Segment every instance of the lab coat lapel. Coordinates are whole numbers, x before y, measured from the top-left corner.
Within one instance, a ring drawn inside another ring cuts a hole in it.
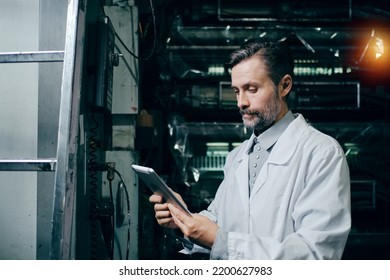
[[[287,163],[293,155],[297,146],[297,142],[298,142],[302,134],[302,129],[308,126],[306,122],[301,115],[298,115],[296,119],[292,122],[279,139],[275,145],[268,159],[264,164],[259,174],[251,193],[251,198],[260,190],[266,181],[269,174],[270,165],[283,165]]]

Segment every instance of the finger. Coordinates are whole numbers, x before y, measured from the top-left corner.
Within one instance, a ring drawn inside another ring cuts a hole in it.
[[[185,213],[175,206],[169,203],[168,204],[168,208],[170,212],[172,217],[175,218],[175,222],[180,228],[179,224],[180,224],[184,225],[190,221],[191,217],[190,217]]]
[[[177,207],[170,203],[168,203],[167,206],[169,210],[173,215],[178,216],[180,214],[180,210],[178,209],[177,208]]]
[[[170,203],[168,203],[167,206],[168,208],[171,212],[173,214],[179,218],[181,220],[187,218],[189,218],[187,214],[180,209],[174,205]]]
[[[168,217],[170,218],[157,219],[158,224],[163,226],[164,225],[168,225],[172,223],[174,223],[174,218],[172,217]]]
[[[171,212],[171,217],[172,221],[176,224],[183,233],[186,232],[186,226],[175,214]]]
[[[152,203],[162,203],[163,201],[162,197],[158,195],[154,194],[149,197],[149,201]]]
[[[155,216],[157,219],[170,218],[172,217],[170,212],[169,210],[167,211],[156,211]]]
[[[167,203],[162,203],[164,204],[156,204],[154,205],[154,209],[156,212],[159,211],[168,211],[169,213],[169,209]]]

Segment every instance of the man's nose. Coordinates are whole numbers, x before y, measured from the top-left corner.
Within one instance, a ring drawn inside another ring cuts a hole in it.
[[[244,92],[241,92],[237,94],[237,106],[242,109],[246,108],[250,105],[249,104],[248,100]]]

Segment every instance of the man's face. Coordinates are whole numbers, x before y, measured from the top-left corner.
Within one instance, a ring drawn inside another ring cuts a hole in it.
[[[237,101],[237,106],[239,107],[245,127],[259,131],[261,131],[267,128],[277,121],[284,115],[282,111],[284,103],[278,93],[277,87],[270,78],[262,61],[259,57],[253,56],[241,62],[233,67],[231,73],[231,77],[232,87],[236,95]]]

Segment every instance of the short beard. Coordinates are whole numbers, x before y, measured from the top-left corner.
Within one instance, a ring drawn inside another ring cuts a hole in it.
[[[277,117],[280,113],[282,108],[282,102],[278,98],[277,94],[276,92],[270,103],[266,105],[264,109],[260,111],[251,111],[247,109],[241,110],[240,111],[241,114],[250,114],[256,116],[256,117],[253,121],[243,120],[244,126],[249,129],[253,129],[254,131],[261,132],[265,130],[274,124]]]

